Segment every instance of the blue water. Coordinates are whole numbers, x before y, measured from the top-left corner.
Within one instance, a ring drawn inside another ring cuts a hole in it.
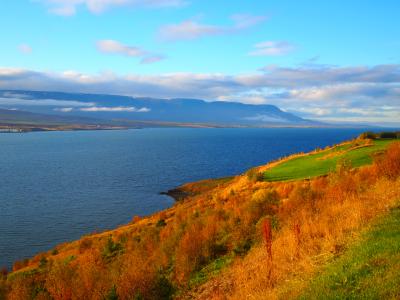
[[[188,182],[208,178],[239,174],[250,168],[291,153],[310,150],[339,142],[357,136],[364,129],[145,129],[141,130],[58,132],[42,132],[22,134],[0,134],[0,265],[11,265],[14,260],[32,256],[41,251],[45,251],[62,242],[76,239],[85,234],[114,227],[128,222],[136,215],[146,215],[171,206],[174,200],[158,193]]]

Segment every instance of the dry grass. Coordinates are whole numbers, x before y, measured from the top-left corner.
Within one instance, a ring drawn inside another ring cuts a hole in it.
[[[273,260],[271,266],[267,263],[269,259],[269,253],[262,244],[255,246],[244,259],[239,261],[219,279],[230,289],[227,298],[232,299],[270,299],[295,298],[309,277],[323,264],[343,250],[347,242],[357,236],[358,232],[363,226],[367,226],[372,218],[387,211],[400,197],[400,180],[392,181],[383,177],[367,189],[353,194],[343,194],[334,187],[326,189],[327,197],[320,199],[314,207],[306,206],[288,215],[283,210],[282,215],[285,219],[285,225],[280,231],[276,233],[272,245]],[[299,228],[293,231],[293,226]]]

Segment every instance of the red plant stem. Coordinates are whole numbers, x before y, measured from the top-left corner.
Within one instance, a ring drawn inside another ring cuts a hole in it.
[[[265,219],[263,225],[263,232],[264,238],[266,245],[267,252],[268,258],[271,262],[272,260],[272,228],[270,219]]]

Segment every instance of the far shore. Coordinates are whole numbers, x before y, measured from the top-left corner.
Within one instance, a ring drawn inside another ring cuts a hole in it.
[[[0,133],[21,133],[38,132],[61,131],[81,131],[104,130],[124,130],[133,129],[156,128],[297,128],[301,129],[314,128],[367,128],[367,126],[347,125],[320,125],[316,126],[304,125],[285,125],[281,124],[264,126],[252,126],[228,124],[220,124],[192,123],[165,122],[151,121],[142,121],[140,122],[134,122],[122,125],[76,124],[14,124],[0,123]]]

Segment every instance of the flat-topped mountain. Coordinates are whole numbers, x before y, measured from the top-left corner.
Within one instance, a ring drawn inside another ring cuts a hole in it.
[[[293,114],[284,111],[273,105],[256,105],[233,102],[207,101],[196,99],[171,99],[137,98],[128,96],[53,92],[33,91],[9,91],[2,90],[0,94],[0,109],[9,109],[27,111],[35,113],[57,115],[71,117],[80,117],[111,120],[146,121],[209,124],[220,126],[257,126],[261,127],[276,126],[322,126],[322,123],[301,118]]]

